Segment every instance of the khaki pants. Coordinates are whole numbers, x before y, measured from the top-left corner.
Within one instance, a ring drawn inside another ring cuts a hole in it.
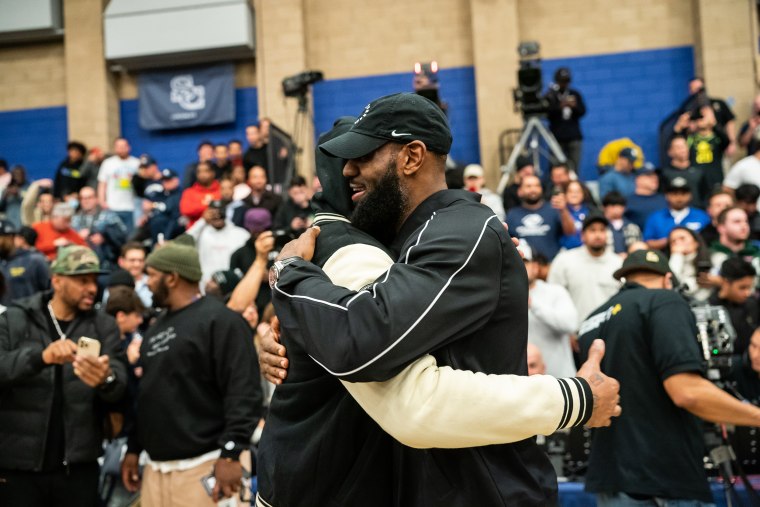
[[[166,473],[154,471],[150,465],[144,466],[141,494],[141,507],[216,507],[216,505],[201,484],[201,478],[212,472],[215,460],[210,460],[190,469]],[[249,451],[244,451],[240,457],[241,463],[247,470],[251,470],[251,456]],[[247,502],[240,502],[238,497],[238,505],[242,507],[249,506]]]
[[[187,470],[164,473],[154,470],[148,465],[144,467],[141,497],[141,507],[185,507],[189,506],[212,507],[216,505],[201,484],[201,478],[212,471],[214,460],[210,460],[195,467]]]

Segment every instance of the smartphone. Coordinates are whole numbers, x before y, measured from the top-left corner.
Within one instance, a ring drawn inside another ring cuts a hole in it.
[[[87,356],[95,358],[99,357],[100,353],[101,343],[97,340],[83,336],[79,338],[77,345],[77,354],[83,356]]]

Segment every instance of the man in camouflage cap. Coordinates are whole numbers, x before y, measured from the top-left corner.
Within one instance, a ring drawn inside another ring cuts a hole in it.
[[[0,411],[0,505],[44,506],[49,505],[96,506],[99,471],[97,459],[102,452],[102,402],[113,402],[122,397],[126,383],[126,365],[119,353],[119,332],[113,318],[93,308],[97,291],[96,276],[102,273],[97,255],[90,249],[79,245],[61,248],[52,267],[52,291],[42,292],[14,302],[0,318],[0,391],[3,397]],[[81,336],[100,341],[100,353],[90,358],[77,349]]]

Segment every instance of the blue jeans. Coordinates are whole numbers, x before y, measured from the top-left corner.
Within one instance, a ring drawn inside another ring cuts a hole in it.
[[[624,493],[618,493],[614,494],[596,494],[597,503],[597,507],[715,507],[714,503],[706,503],[694,500],[685,500],[673,499],[655,498],[644,500],[637,500]]]
[[[124,224],[127,230],[127,235],[131,234],[134,227],[134,211],[115,211],[114,213],[119,217]]]

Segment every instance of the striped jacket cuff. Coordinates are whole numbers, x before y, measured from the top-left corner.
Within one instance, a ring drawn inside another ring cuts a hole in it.
[[[590,387],[588,383],[585,379],[578,377],[570,377],[566,378],[557,378],[565,403],[563,414],[557,429],[561,429],[582,426],[591,418],[593,410],[593,395]]]

